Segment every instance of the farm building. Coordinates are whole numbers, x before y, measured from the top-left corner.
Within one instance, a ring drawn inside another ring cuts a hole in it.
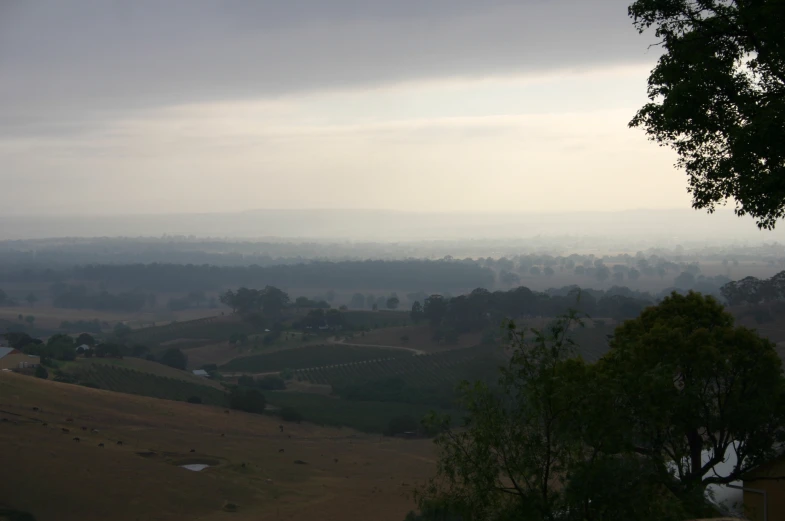
[[[193,370],[192,373],[197,376],[205,377],[209,377],[209,373],[207,371],[200,369],[196,370]]]
[[[77,353],[83,353],[89,350],[90,348],[91,347],[86,344],[82,344],[76,348]]]
[[[745,515],[751,521],[771,521],[785,519],[785,447],[782,447],[779,456],[757,467],[744,476],[744,487],[743,494]]]
[[[16,349],[7,347],[0,347],[0,369],[14,369],[28,367],[36,367],[40,361],[39,357],[27,355]]]

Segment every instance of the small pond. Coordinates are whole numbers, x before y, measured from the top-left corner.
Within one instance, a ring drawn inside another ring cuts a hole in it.
[[[190,464],[180,465],[181,468],[185,468],[185,469],[197,472],[203,470],[203,469],[211,467],[213,465],[206,464],[202,464],[196,463],[198,464]]]

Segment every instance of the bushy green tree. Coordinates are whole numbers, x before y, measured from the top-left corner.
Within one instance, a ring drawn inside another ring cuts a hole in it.
[[[694,208],[713,211],[717,205],[733,199],[738,216],[748,214],[755,218],[761,228],[773,228],[777,220],[785,216],[785,59],[785,32],[782,27],[785,10],[780,0],[737,1],[713,0],[636,0],[628,10],[640,32],[653,28],[664,52],[648,79],[648,96],[651,101],[642,107],[630,124],[645,129],[650,138],[675,150],[678,155],[677,166],[686,170]]]
[[[187,356],[179,348],[168,348],[158,361],[163,364],[178,369],[185,370],[187,366]]]
[[[266,402],[264,395],[256,389],[239,386],[231,390],[229,400],[231,408],[251,413],[261,413],[265,410]]]
[[[680,520],[706,516],[705,487],[711,484],[725,484],[739,479],[746,471],[771,457],[781,440],[785,417],[785,379],[774,346],[751,330],[734,326],[733,319],[714,299],[692,292],[684,296],[674,294],[617,328],[608,354],[596,364],[587,364],[574,355],[570,332],[578,319],[574,313],[553,323],[546,331],[533,330],[529,340],[512,325],[508,333],[512,355],[496,386],[464,382],[460,388],[466,421],[457,429],[451,428],[447,418],[432,417],[428,422],[444,428],[436,440],[439,451],[437,476],[416,495],[422,509],[433,500],[444,503],[466,520],[547,520],[586,521],[597,519]],[[733,450],[739,464],[723,474],[715,468]]]

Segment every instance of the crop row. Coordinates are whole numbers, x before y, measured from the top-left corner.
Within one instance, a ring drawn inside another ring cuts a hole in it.
[[[76,373],[79,382],[107,390],[171,400],[184,401],[193,396],[197,396],[205,403],[222,406],[225,402],[225,394],[220,390],[212,387],[189,382],[183,380],[159,376],[126,368],[100,364],[93,364],[79,369]]]
[[[233,360],[221,367],[222,370],[236,372],[249,372],[254,373],[290,369],[294,370],[328,365],[349,364],[373,360],[393,358],[410,358],[414,356],[411,352],[399,349],[371,348],[337,344],[331,345],[311,345],[268,353],[239,358]]]
[[[484,349],[477,347],[473,348],[459,349],[435,354],[387,358],[380,358],[350,363],[327,365],[301,369],[294,372],[296,379],[313,383],[330,385],[348,383],[356,383],[398,376],[409,383],[448,383],[471,377],[473,364],[484,355]]]

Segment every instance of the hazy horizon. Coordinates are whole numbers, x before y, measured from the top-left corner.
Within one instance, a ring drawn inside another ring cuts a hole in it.
[[[721,209],[712,215],[688,209],[562,212],[426,212],[352,209],[332,210],[267,209],[230,212],[117,215],[23,216],[0,215],[0,240],[35,239],[66,237],[160,237],[166,235],[190,235],[201,238],[306,240],[310,239],[386,242],[436,240],[523,239],[534,237],[557,239],[561,237],[596,237],[610,243],[623,244],[675,245],[681,242],[724,244],[745,241],[756,243],[785,241],[785,229],[779,228],[772,231],[760,231],[750,217],[737,217],[731,210]]]

